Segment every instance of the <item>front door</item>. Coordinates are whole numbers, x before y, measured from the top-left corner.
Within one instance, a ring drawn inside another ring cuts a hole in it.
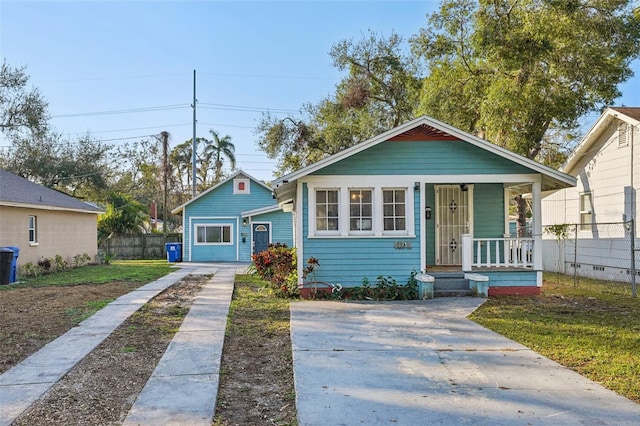
[[[466,185],[444,185],[436,187],[436,264],[441,265],[461,265],[461,235],[470,232],[470,220],[469,193],[471,188]]]
[[[269,239],[269,224],[252,224],[253,242],[253,254],[259,253],[267,249],[270,242]]]

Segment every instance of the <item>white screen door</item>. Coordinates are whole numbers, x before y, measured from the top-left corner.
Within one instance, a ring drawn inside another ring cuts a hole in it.
[[[441,265],[461,265],[461,235],[470,232],[470,218],[469,195],[472,189],[468,186],[466,191],[462,191],[460,185],[445,185],[436,187],[436,264]]]

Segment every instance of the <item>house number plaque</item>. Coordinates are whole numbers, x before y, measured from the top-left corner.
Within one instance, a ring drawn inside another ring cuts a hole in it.
[[[394,243],[394,248],[397,249],[411,249],[412,247],[412,246],[411,242],[397,241],[395,242]]]

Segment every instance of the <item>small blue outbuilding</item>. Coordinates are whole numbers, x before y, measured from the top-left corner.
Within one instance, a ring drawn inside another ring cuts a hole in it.
[[[292,213],[283,211],[283,206],[278,205],[269,186],[240,170],[229,177],[198,195],[182,205],[172,210],[172,214],[181,214],[183,227],[182,260],[189,262],[234,261],[251,261],[251,255],[266,249],[269,244],[278,242],[293,246],[293,222]]]

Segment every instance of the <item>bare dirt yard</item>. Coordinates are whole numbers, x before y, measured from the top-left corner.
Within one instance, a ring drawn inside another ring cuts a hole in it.
[[[121,424],[181,323],[197,293],[208,277],[189,276],[156,297],[131,317],[16,420],[15,425],[114,425]],[[272,297],[258,285],[246,283],[236,282],[221,369],[221,379],[214,425],[296,425],[296,417],[291,358],[288,301]],[[66,286],[18,288],[0,292],[0,373],[4,372],[77,324],[92,306],[105,303],[140,286],[141,282],[116,282],[105,284],[85,284]]]
[[[0,373],[9,369],[57,337],[63,334],[78,323],[78,316],[92,304],[107,300],[112,300],[142,285],[142,282],[112,282],[105,284],[93,284],[47,287],[26,287],[0,291],[0,361]]]

